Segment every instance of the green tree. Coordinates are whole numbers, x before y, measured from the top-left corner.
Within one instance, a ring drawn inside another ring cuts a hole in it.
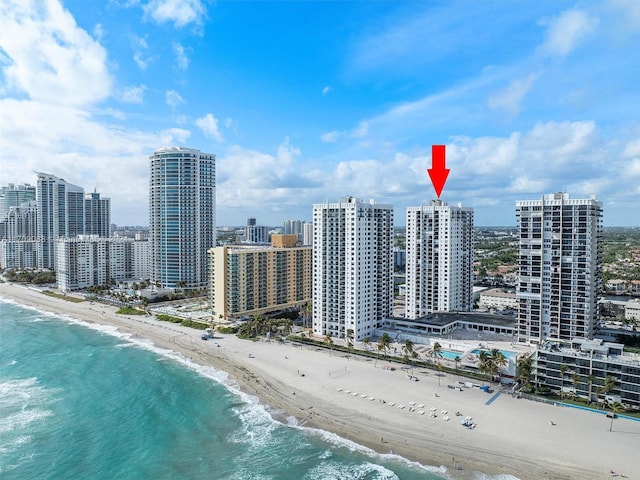
[[[390,347],[391,343],[391,339],[388,333],[385,332],[380,338],[378,344],[382,348],[380,349],[384,352],[385,358],[386,359],[387,357],[387,351]]]
[[[456,356],[454,359],[454,361],[455,369],[458,370],[460,365],[461,360],[460,356]]]
[[[441,352],[442,348],[439,342],[435,342],[428,351],[427,354],[431,357],[433,362],[436,362],[436,359],[442,358],[442,354]]]
[[[311,324],[311,320],[313,311],[313,307],[311,302],[306,302],[302,308],[303,322],[305,327],[306,327]]]
[[[406,362],[411,364],[412,370],[413,372],[413,362],[414,344],[410,339],[406,339],[402,347],[403,356]]]
[[[624,405],[619,402],[613,402],[609,405],[612,411],[610,426],[609,432],[613,431],[612,430],[613,422],[615,418],[616,418],[618,413],[626,411]]]
[[[363,344],[366,350],[368,351],[370,347],[371,343],[371,339],[368,336],[363,339]]]
[[[522,357],[518,360],[517,365],[517,378],[526,392],[530,392],[532,388],[531,382],[533,369],[532,359],[529,355],[529,357]]]
[[[330,350],[330,356],[332,356],[332,349],[333,343],[332,336],[331,332],[329,332],[325,335],[324,340],[324,342],[329,346]]]
[[[346,333],[346,337],[347,345],[349,349],[352,353],[353,350],[354,340],[354,333],[353,329],[347,329]]]

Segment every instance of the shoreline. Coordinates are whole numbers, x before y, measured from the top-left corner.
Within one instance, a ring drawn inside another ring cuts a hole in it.
[[[17,303],[89,323],[112,326],[136,339],[149,340],[157,347],[178,352],[195,363],[226,372],[242,392],[258,397],[260,404],[284,413],[272,414],[275,420],[285,423],[286,417],[296,417],[299,426],[324,430],[383,454],[392,453],[428,467],[435,466],[434,473],[444,475],[435,469],[443,465],[455,479],[474,478],[475,471],[493,475],[511,475],[521,479],[611,479],[611,471],[621,472],[628,478],[640,478],[634,468],[634,460],[640,440],[640,422],[622,419],[615,420],[613,432],[609,432],[609,420],[603,416],[584,411],[516,399],[507,394],[489,395],[475,388],[462,391],[447,388],[447,384],[457,385],[458,377],[447,373],[439,386],[433,371],[414,371],[421,381],[409,382],[400,367],[393,371],[384,368],[385,361],[343,355],[309,346],[242,340],[232,335],[217,334],[214,339],[202,342],[199,331],[145,317],[115,315],[116,308],[98,303],[72,303],[20,285],[0,283],[0,295]],[[463,428],[454,414],[456,410],[473,417],[478,426],[474,431]],[[438,418],[430,418],[430,408],[437,408]],[[450,416],[450,421],[441,421],[444,416]],[[455,462],[462,470],[454,470]]]

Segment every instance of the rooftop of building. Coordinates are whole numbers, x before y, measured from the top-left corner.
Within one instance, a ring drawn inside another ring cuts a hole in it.
[[[492,289],[485,291],[480,294],[483,296],[489,296],[505,298],[510,298],[515,299],[516,295],[517,294],[513,291],[504,291],[503,289],[497,288],[496,289]]]
[[[515,327],[516,319],[510,316],[486,313],[482,312],[438,312],[413,320],[401,317],[395,317],[388,319],[397,322],[408,322],[438,326],[443,326],[457,321],[461,321],[486,324],[489,325],[503,327]]]
[[[601,339],[593,339],[575,338],[570,341],[548,339],[538,346],[538,350],[543,352],[560,353],[565,356],[569,355],[575,357],[586,357],[601,360],[607,360],[636,365],[640,366],[640,354],[624,352],[624,345],[620,343],[608,342]]]

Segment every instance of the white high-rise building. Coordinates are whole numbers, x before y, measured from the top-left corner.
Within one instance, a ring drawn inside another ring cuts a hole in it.
[[[208,261],[207,250],[216,246],[215,197],[215,155],[206,153],[193,149],[178,147],[167,147],[155,151],[150,157],[150,212],[149,241],[151,261],[150,281],[157,286],[163,288],[206,289],[208,284]]]
[[[518,302],[518,336],[520,341],[542,342],[547,338],[570,340],[577,337],[592,339],[594,331],[597,309],[597,297],[601,281],[600,239],[602,232],[602,203],[593,196],[588,199],[573,199],[566,193],[554,193],[537,200],[524,200],[516,202],[519,236],[519,282],[516,294]]]
[[[135,240],[133,244],[133,278],[145,280],[150,278],[150,259],[149,244],[148,240]]]
[[[99,193],[95,191],[85,195],[85,235],[97,235],[104,238],[110,237],[111,233],[110,198],[101,198]]]
[[[302,245],[313,245],[313,223],[311,222],[305,222],[302,227],[303,228],[303,232]]]
[[[344,338],[348,329],[353,330],[355,340],[371,337],[384,318],[391,316],[393,307],[393,206],[377,204],[372,200],[368,203],[352,197],[346,197],[335,203],[314,204],[313,209],[313,330],[316,335]]]
[[[82,188],[69,183],[62,179],[48,173],[37,173],[36,198],[38,213],[38,230],[39,244],[38,267],[42,268],[55,269],[55,242],[58,237],[73,237],[84,234],[84,192]]]
[[[59,291],[69,291],[87,288],[93,286],[97,286],[132,278],[133,252],[132,245],[133,239],[122,237],[100,238],[96,235],[81,235],[74,238],[60,238],[55,241],[56,263],[56,278]]]
[[[407,208],[406,222],[406,318],[417,319],[434,312],[471,311],[473,306],[473,209],[460,206],[451,206],[440,200],[434,200],[425,206]]]

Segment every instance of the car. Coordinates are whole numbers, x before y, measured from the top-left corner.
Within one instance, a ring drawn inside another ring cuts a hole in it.
[[[207,340],[209,339],[209,335],[207,334],[202,334],[201,337],[201,339],[206,341]]]

